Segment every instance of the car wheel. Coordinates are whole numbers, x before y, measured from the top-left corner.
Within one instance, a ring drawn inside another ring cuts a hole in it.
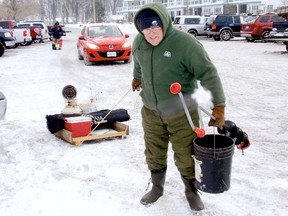
[[[194,30],[189,30],[188,33],[192,36],[196,38],[197,36],[197,32]]]
[[[88,60],[87,54],[85,50],[84,53],[84,63],[87,67],[88,66],[92,65],[92,62]]]
[[[27,45],[30,46],[33,42],[34,41],[31,41],[27,42]]]
[[[0,43],[0,57],[4,54],[5,50],[4,46]]]
[[[231,31],[227,30],[223,30],[220,34],[220,38],[224,41],[228,41],[232,38],[232,34]]]
[[[129,60],[124,60],[124,63],[131,63],[132,59],[131,57]]]
[[[79,50],[78,53],[78,58],[79,60],[83,60],[83,56],[80,55]]]
[[[29,45],[28,42],[23,42],[19,44],[22,46],[28,46]]]
[[[284,43],[286,47],[286,51],[288,52],[288,42],[286,42]]]
[[[269,30],[265,30],[262,34],[261,37],[261,39],[265,39],[265,38],[269,37],[270,33],[270,31]]]
[[[220,39],[221,38],[217,35],[218,36],[213,36],[213,38],[215,41],[219,41]]]
[[[34,43],[40,43],[41,39],[36,39],[35,38]]]

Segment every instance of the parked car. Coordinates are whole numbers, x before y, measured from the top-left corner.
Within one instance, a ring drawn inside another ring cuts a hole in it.
[[[272,30],[269,35],[270,37],[281,38],[288,38],[288,20],[284,20],[282,21],[276,21],[272,23]]]
[[[253,17],[256,19],[246,20],[247,22],[242,24],[241,35],[243,37],[245,37],[247,41],[252,42],[256,40],[262,40],[268,37],[269,37],[269,35],[272,30],[272,23],[278,21],[282,21],[285,19],[281,17],[274,13],[265,13],[265,14]]]
[[[15,39],[12,35],[12,31],[7,29],[0,29],[0,43],[5,46],[4,47],[9,49],[10,48],[14,48],[16,43]]]
[[[102,23],[98,23],[96,24],[92,24],[84,26],[78,39],[77,46],[78,52],[78,56],[79,60],[84,60],[85,65],[90,65],[94,62],[109,61],[123,61],[128,64],[131,60],[131,45],[129,41],[128,42],[129,35],[124,33],[120,30],[116,24]]]
[[[7,103],[7,101],[5,96],[0,90],[0,120],[4,120],[6,111]]]
[[[48,28],[44,22],[22,22],[17,24],[18,27],[36,27],[41,28],[41,36],[40,40],[42,40],[42,41],[50,38],[49,33]]]
[[[5,51],[5,49],[4,45],[0,42],[0,57],[2,57]]]
[[[269,37],[265,38],[264,41],[269,42],[280,42],[284,44],[286,48],[286,51],[288,51],[288,21],[286,20],[282,20],[284,21],[276,21],[272,23],[272,30],[269,35]]]
[[[2,27],[4,29],[8,29],[12,31],[12,35],[15,39],[16,42],[14,46],[16,47],[21,44],[26,43],[28,43],[32,41],[32,37],[31,37],[29,29],[25,28],[20,28],[20,29],[16,27],[16,22],[13,20],[0,20],[0,27]]]
[[[207,30],[207,35],[213,37],[215,41],[216,40],[221,40],[227,41],[236,36],[240,36],[241,24],[241,19],[240,15],[230,15],[222,14],[216,16],[214,21],[213,22],[210,30],[208,32]]]
[[[17,27],[15,28],[26,28],[30,30],[30,34],[32,38],[32,41],[27,43],[21,43],[23,44],[20,44],[24,46],[29,45],[33,43],[31,42],[38,43],[42,40],[41,32],[41,28],[36,26],[32,26],[29,24],[24,25],[22,24],[17,24]]]
[[[204,27],[207,19],[209,18],[196,15],[183,15],[181,16],[177,16],[174,18],[173,25],[174,26],[178,29],[184,32],[186,32],[190,34],[195,37],[205,35]]]

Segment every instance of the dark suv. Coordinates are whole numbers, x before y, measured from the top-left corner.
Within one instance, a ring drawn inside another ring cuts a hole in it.
[[[208,31],[207,32],[208,36],[210,36],[214,38],[214,40],[218,40],[223,39],[221,40],[227,41],[234,37],[235,36],[240,36],[241,26],[241,19],[240,15],[228,15],[220,14],[222,15],[217,15],[213,23],[212,24],[211,29]]]

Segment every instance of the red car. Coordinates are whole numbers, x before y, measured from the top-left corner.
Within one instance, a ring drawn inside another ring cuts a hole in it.
[[[247,41],[252,42],[256,40],[261,40],[267,38],[269,35],[270,31],[272,31],[272,23],[276,21],[280,21],[284,20],[283,18],[274,13],[267,13],[262,15],[256,16],[252,16],[247,18],[246,23],[242,23],[241,34],[241,36],[246,38]]]
[[[85,65],[91,65],[95,62],[112,61],[123,61],[127,63],[131,62],[131,45],[128,40],[129,36],[128,34],[123,34],[116,24],[104,23],[97,23],[95,24],[91,24],[83,27],[77,43],[78,55],[79,60],[84,60]]]

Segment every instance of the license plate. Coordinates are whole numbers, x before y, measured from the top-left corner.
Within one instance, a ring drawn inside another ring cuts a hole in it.
[[[107,52],[107,57],[116,57],[116,52]]]

